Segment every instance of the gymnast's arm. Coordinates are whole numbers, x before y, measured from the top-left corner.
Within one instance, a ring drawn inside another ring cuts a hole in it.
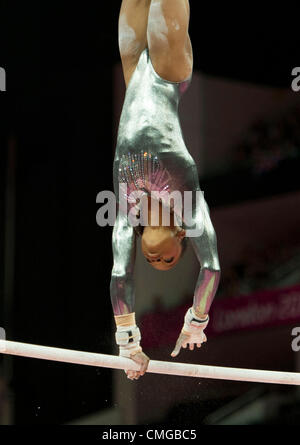
[[[134,283],[133,278],[136,247],[136,237],[133,226],[129,224],[127,214],[119,212],[114,226],[112,239],[113,249],[113,266],[110,286],[111,300],[117,329],[115,334],[116,342],[119,346],[120,355],[124,357],[130,358],[140,365],[140,371],[124,370],[130,380],[136,379],[145,374],[149,361],[149,357],[144,354],[140,345],[141,335],[140,331],[136,324],[135,318],[134,305],[135,300],[134,295]]]
[[[191,351],[196,343],[199,348],[203,342],[206,342],[206,336],[203,331],[207,326],[209,319],[208,313],[219,284],[220,276],[220,269],[218,256],[216,235],[210,218],[208,206],[203,198],[193,217],[196,217],[196,228],[200,233],[196,237],[189,236],[200,265],[200,270],[194,294],[193,302],[193,306],[187,310],[184,319],[184,324],[176,343],[175,347],[171,354],[173,358],[179,354],[181,347],[186,348],[188,344]]]
[[[193,309],[196,315],[201,319],[206,319],[218,287],[220,276],[220,268],[218,255],[216,234],[210,218],[209,208],[203,198],[202,204],[203,232],[200,236],[190,238],[191,242],[200,265],[200,270],[194,294],[193,303]]]
[[[113,264],[110,287],[111,301],[115,317],[133,313],[134,311],[134,288],[133,277],[135,258],[135,254],[136,246],[134,229],[130,224],[129,226],[127,215],[121,215],[119,211],[114,227],[112,236],[113,258]]]

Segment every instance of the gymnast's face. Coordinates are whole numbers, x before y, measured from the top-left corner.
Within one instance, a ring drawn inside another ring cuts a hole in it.
[[[185,235],[185,231],[183,229],[160,226],[156,227],[147,226],[144,230],[141,243],[142,251],[147,261],[154,269],[165,271],[170,269],[179,261],[182,251],[182,241]]]

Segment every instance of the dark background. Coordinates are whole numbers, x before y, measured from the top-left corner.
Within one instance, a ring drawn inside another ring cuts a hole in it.
[[[16,207],[14,297],[11,323],[7,327],[2,310],[0,324],[5,327],[9,339],[26,342],[107,353],[113,353],[112,314],[109,293],[109,283],[112,260],[111,249],[111,228],[99,228],[96,224],[96,194],[102,190],[112,189],[112,174],[113,66],[119,59],[117,40],[117,26],[120,1],[78,3],[68,2],[26,2],[0,1],[0,65],[7,70],[7,92],[0,94],[0,252],[4,249],[3,239],[5,215],[4,198],[8,148],[14,144],[16,149]],[[292,68],[299,65],[299,39],[292,23],[293,11],[280,5],[275,13],[273,5],[266,14],[251,2],[242,3],[241,10],[202,6],[197,0],[191,0],[191,18],[190,33],[194,48],[195,68],[214,75],[272,86],[290,86]],[[15,359],[11,387],[15,395],[15,422],[19,424],[46,423],[62,423],[112,405],[112,376],[109,370],[20,359]],[[1,253],[0,272],[0,296],[4,294],[3,273],[3,257]],[[210,182],[206,193],[216,193],[216,183]]]

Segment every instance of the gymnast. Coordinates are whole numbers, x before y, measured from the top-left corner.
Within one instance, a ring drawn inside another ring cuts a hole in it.
[[[199,215],[194,211],[193,216],[201,220],[202,228],[201,235],[188,237],[184,219],[180,219],[172,205],[163,198],[170,192],[200,191],[196,164],[185,146],[178,115],[178,106],[180,98],[191,82],[193,66],[193,56],[191,43],[188,32],[190,12],[189,0],[122,0],[119,20],[119,46],[126,88],[126,93],[119,125],[117,143],[113,168],[115,195],[120,199],[119,184],[125,185],[125,197],[129,210],[136,212],[137,216],[146,215],[140,219],[141,223],[137,226],[131,223],[127,214],[119,208],[112,235],[113,261],[110,288],[111,299],[116,325],[116,341],[121,356],[130,358],[141,365],[140,371],[126,370],[127,377],[132,380],[145,374],[149,359],[140,346],[141,334],[135,320],[134,303],[134,282],[133,277],[137,236],[141,236],[141,248],[146,261],[157,270],[166,271],[175,266],[181,258],[187,238],[191,243],[201,266],[193,298],[193,304],[185,314],[181,331],[171,356],[176,357],[182,347],[192,350],[196,344],[198,348],[207,339],[204,332],[209,320],[209,310],[219,284],[220,274],[216,237],[206,202]],[[163,213],[168,204],[171,216],[168,225],[163,224]],[[152,205],[152,192],[162,192],[157,205]],[[134,191],[140,191],[145,199],[131,199]]]

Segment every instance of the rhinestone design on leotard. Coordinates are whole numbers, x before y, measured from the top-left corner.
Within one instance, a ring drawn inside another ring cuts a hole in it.
[[[161,192],[170,190],[170,179],[171,177],[166,168],[162,164],[156,155],[154,155],[150,152],[146,151],[140,151],[142,152],[124,154],[121,158],[119,164],[119,171],[118,173],[119,183],[125,183],[129,186],[127,192],[128,194],[134,190],[142,190],[148,192],[148,193],[155,190]]]

